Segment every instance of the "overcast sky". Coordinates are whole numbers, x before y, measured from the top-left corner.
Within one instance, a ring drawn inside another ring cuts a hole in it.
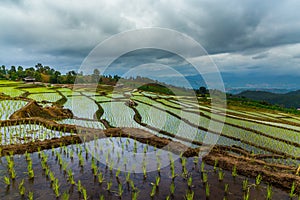
[[[0,4],[0,28],[0,63],[7,66],[16,65],[21,65],[26,67],[33,66],[38,62],[64,71],[78,68],[89,53],[95,46],[115,34],[137,28],[156,27],[169,28],[184,33],[199,42],[211,56],[222,73],[245,74],[251,74],[256,73],[272,75],[300,75],[300,0],[269,0],[264,1],[258,0],[221,0],[215,1],[189,0],[143,0],[125,1],[111,0],[107,1],[91,0],[87,1],[77,0],[2,0]]]

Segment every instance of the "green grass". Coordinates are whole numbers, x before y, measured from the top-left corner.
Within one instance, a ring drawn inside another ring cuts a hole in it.
[[[25,92],[15,88],[16,87],[0,87],[0,92],[4,93],[5,94],[10,96],[11,97],[17,97],[23,94],[24,92],[25,94]]]
[[[44,101],[55,102],[62,98],[62,96],[61,96],[57,93],[39,93],[35,94],[31,94],[27,97],[30,98],[39,102]]]
[[[55,93],[56,91],[52,89],[45,87],[34,87],[32,88],[22,88],[22,90],[28,91],[30,93]]]
[[[6,80],[0,80],[0,85],[5,85],[18,84],[22,84],[23,82],[12,81]]]
[[[58,91],[63,92],[68,92],[73,91],[71,89],[67,88],[57,88]]]
[[[156,101],[160,102],[168,106],[169,106],[181,109],[182,108],[184,107],[180,105],[172,102],[168,100],[164,99],[157,99]]]
[[[111,101],[112,99],[106,96],[92,96],[91,98],[95,100],[96,102]]]

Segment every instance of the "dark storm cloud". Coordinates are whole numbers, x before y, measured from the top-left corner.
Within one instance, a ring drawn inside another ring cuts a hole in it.
[[[286,66],[278,71],[291,71],[300,66],[287,58],[296,58],[300,53],[300,12],[298,12],[300,1],[294,0],[281,1],[237,0],[221,0],[217,1],[203,0],[177,1],[169,0],[155,1],[151,0],[126,2],[117,0],[107,1],[92,0],[84,2],[77,0],[68,0],[64,1],[54,0],[23,0],[13,1],[5,0],[0,2],[0,46],[0,61],[7,65],[18,63],[29,65],[33,65],[39,62],[46,62],[50,65],[62,66],[66,69],[78,67],[83,60],[96,45],[113,35],[123,31],[146,27],[159,27],[170,28],[184,33],[199,42],[214,58],[224,72],[250,70],[252,66],[262,66],[263,70],[277,66]],[[153,52],[152,59],[157,59],[169,64],[180,62],[171,55],[162,53],[158,56]],[[153,61],[141,56],[138,58],[131,55],[133,57],[124,59],[129,65],[136,63],[136,60],[148,62]],[[109,55],[121,48],[123,48],[123,44],[117,44],[107,51]],[[174,47],[181,48],[182,44],[173,42]],[[130,46],[130,41],[125,44]]]
[[[294,55],[293,58],[300,59],[300,54],[298,55]]]
[[[260,1],[256,0],[250,1],[238,1],[240,0],[230,1],[188,1],[191,3],[183,4],[179,9],[169,9],[165,6],[160,8],[162,14],[161,23],[184,32],[194,37],[198,41],[203,44],[209,53],[218,53],[236,51],[243,51],[246,49],[271,47],[280,45],[300,42],[300,28],[299,23],[300,15],[297,9],[300,5],[300,1]]]
[[[266,52],[267,53],[263,53],[258,55],[253,56],[252,59],[260,59],[267,58],[269,54]]]

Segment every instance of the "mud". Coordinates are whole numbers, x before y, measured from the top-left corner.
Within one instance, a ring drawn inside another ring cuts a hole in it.
[[[62,119],[71,118],[73,117],[73,113],[68,109],[64,109],[58,106],[44,107],[46,108],[41,107],[36,101],[31,101],[25,106],[11,115],[10,118],[11,119],[19,119],[35,117],[39,117],[49,119]]]

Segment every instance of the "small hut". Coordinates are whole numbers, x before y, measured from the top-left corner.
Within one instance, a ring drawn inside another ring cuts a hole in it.
[[[23,81],[27,83],[28,82],[33,82],[33,84],[36,80],[36,79],[30,76],[23,78]]]

